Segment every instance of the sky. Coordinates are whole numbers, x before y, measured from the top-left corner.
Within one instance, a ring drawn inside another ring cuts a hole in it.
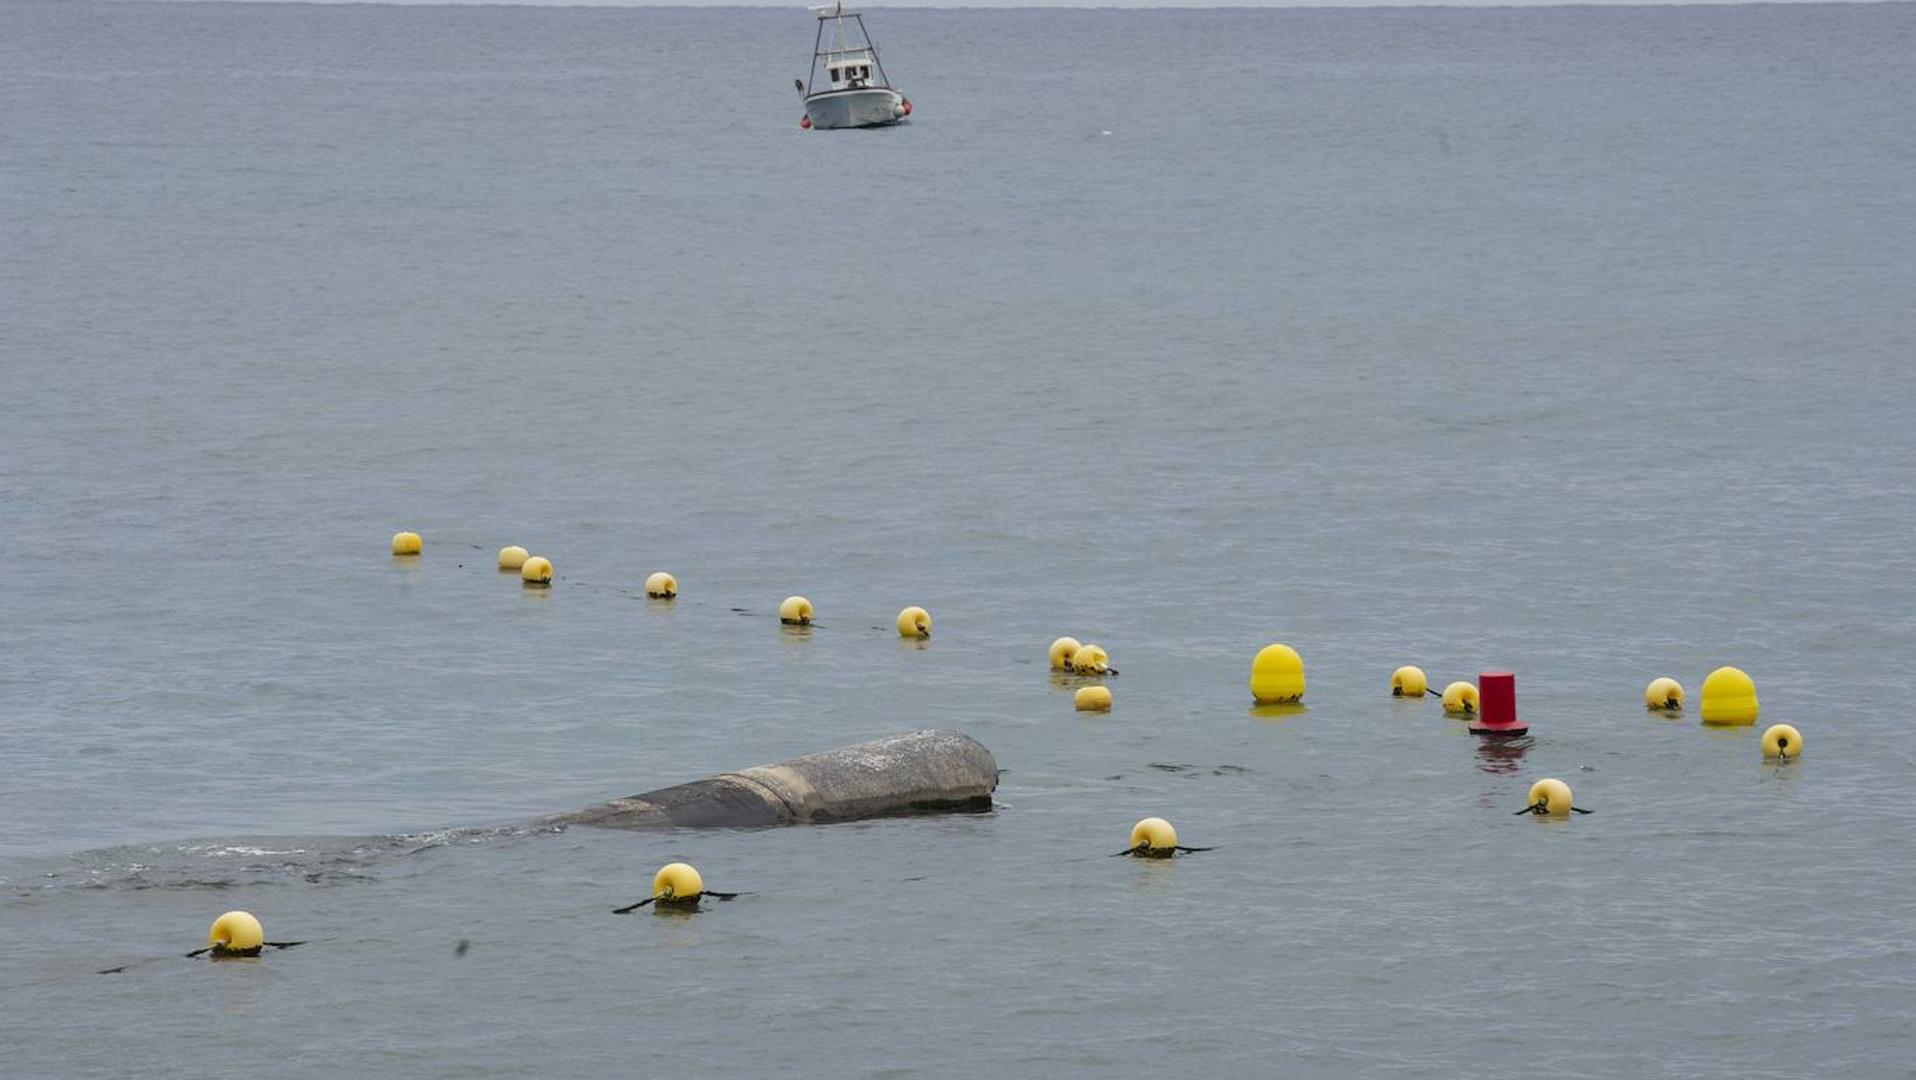
[[[1671,4],[1814,3],[1828,0],[870,0],[847,0],[847,7],[865,10],[892,8],[1226,8],[1383,7],[1433,6],[1452,7],[1639,6]],[[593,6],[618,7],[761,7],[801,9],[809,5],[799,0],[247,0],[251,2],[360,2],[437,5],[503,4],[558,7]],[[1860,0],[1864,2],[1906,2],[1910,0]]]

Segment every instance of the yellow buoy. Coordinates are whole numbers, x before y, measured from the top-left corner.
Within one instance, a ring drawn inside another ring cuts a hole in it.
[[[908,606],[900,611],[896,620],[896,627],[900,636],[905,638],[928,639],[931,635],[931,618],[924,608],[916,606]]]
[[[1793,726],[1786,724],[1775,724],[1766,729],[1761,738],[1763,755],[1767,758],[1788,759],[1797,757],[1801,753],[1802,739],[1800,734]]]
[[[656,906],[686,908],[695,907],[703,891],[702,877],[693,866],[680,862],[675,862],[662,867],[655,876],[653,887],[653,898]]]
[[[208,941],[213,956],[251,956],[258,955],[264,943],[262,926],[258,919],[248,912],[236,910],[224,913],[215,920],[208,931]]]
[[[521,546],[513,545],[501,548],[498,554],[497,568],[502,571],[519,571],[530,556],[529,550]]]
[[[1393,696],[1414,697],[1424,697],[1428,688],[1428,680],[1425,672],[1420,667],[1405,665],[1393,672],[1391,682]]]
[[[653,573],[646,579],[644,587],[647,597],[657,599],[674,599],[678,592],[678,583],[672,574],[661,571]]]
[[[1700,710],[1702,722],[1708,724],[1741,725],[1753,724],[1759,713],[1758,699],[1754,682],[1748,674],[1735,667],[1725,666],[1712,671],[1702,684]]]
[[[1476,685],[1466,681],[1456,681],[1447,685],[1442,696],[1442,705],[1446,714],[1454,716],[1467,716],[1475,714],[1479,707],[1479,693]]]
[[[523,563],[520,571],[523,582],[529,585],[549,585],[553,575],[552,563],[546,557],[530,556]]]
[[[1554,778],[1545,778],[1534,783],[1529,790],[1526,803],[1533,808],[1541,805],[1541,816],[1567,817],[1571,814],[1573,798],[1571,789],[1565,782]]]
[[[419,555],[422,550],[422,538],[418,533],[409,531],[401,531],[392,536],[391,547],[392,554],[396,556],[406,556]]]
[[[1070,662],[1071,670],[1080,675],[1102,675],[1108,672],[1108,653],[1098,644],[1087,643],[1079,646],[1073,654]]]
[[[1683,687],[1677,680],[1667,677],[1659,677],[1649,683],[1644,692],[1646,709],[1680,711],[1684,695]]]
[[[1254,660],[1248,686],[1256,702],[1263,704],[1298,702],[1305,692],[1304,664],[1297,651],[1285,644],[1270,644],[1259,651]]]
[[[1067,636],[1056,639],[1049,648],[1049,659],[1052,671],[1069,671],[1073,657],[1081,645],[1076,639]]]
[[[1112,693],[1105,685],[1080,687],[1074,694],[1074,705],[1077,711],[1107,712],[1112,707]]]
[[[814,612],[812,602],[801,596],[790,596],[780,603],[779,616],[782,623],[791,625],[810,626]]]
[[[1129,853],[1149,858],[1168,858],[1174,855],[1178,840],[1176,832],[1172,825],[1163,818],[1151,817],[1138,821],[1131,831]]]

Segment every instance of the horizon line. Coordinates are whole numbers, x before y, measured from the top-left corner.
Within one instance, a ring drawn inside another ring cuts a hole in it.
[[[1661,9],[1668,8],[1916,6],[1916,0],[1195,0],[1189,3],[1142,0],[1136,3],[1108,0],[1041,0],[1035,3],[1018,0],[880,0],[855,4],[855,10],[1138,11],[1239,11],[1425,9],[1517,10],[1549,8]],[[800,0],[719,0],[710,4],[682,0],[78,0],[83,3],[272,5],[276,6],[510,7],[552,9],[573,8],[688,10],[806,10],[816,5]],[[52,2],[56,0],[18,0],[25,3]]]

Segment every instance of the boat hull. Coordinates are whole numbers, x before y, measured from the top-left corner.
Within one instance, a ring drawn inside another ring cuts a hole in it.
[[[896,123],[905,116],[902,95],[891,89],[869,88],[856,90],[834,91],[813,95],[805,100],[806,112],[814,128],[851,128],[881,126]]]

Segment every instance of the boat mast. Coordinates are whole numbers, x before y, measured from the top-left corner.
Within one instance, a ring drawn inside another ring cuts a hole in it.
[[[837,0],[828,8],[822,5],[812,9],[818,18],[818,29],[814,45],[814,60],[807,78],[805,93],[808,98],[812,95],[817,73],[818,60],[821,56],[832,57],[849,51],[846,46],[846,36],[843,23],[848,14],[843,9],[843,0]],[[878,71],[881,87],[891,89],[888,75],[885,71],[878,50],[863,23],[861,13],[853,12],[848,15],[855,23],[862,42],[862,49],[869,54]],[[823,49],[823,30],[827,20],[832,22],[834,30],[833,48],[829,50]]]

